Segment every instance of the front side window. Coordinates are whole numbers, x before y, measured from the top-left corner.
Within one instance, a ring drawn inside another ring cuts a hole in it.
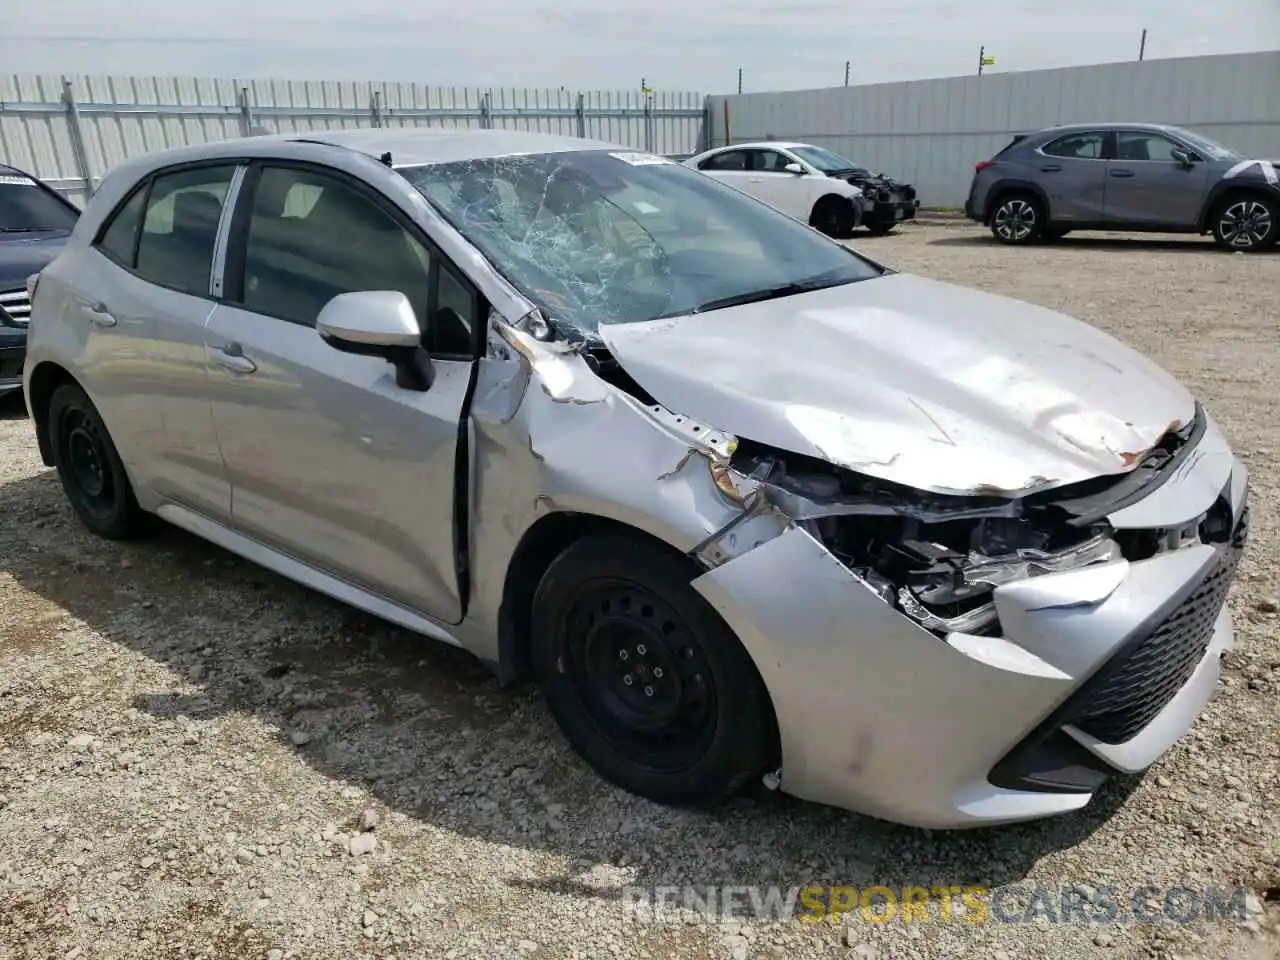
[[[0,167],[0,234],[70,232],[77,222],[78,213],[35,181],[24,175],[7,174]]]
[[[774,209],[689,168],[643,154],[579,151],[427,165],[398,170],[518,288],[555,320],[589,337],[602,325],[705,311],[770,290],[790,292],[880,277],[883,269]]]
[[[368,290],[399,290],[409,298],[424,329],[430,288],[431,257],[427,249],[367,195],[342,179],[307,168],[265,167],[257,183],[246,237],[242,288],[239,299],[247,310],[310,325],[314,324],[321,309],[338,294]]]
[[[208,295],[213,256],[224,202],[236,165],[227,164],[184,169],[155,176],[146,195],[146,205],[137,242],[133,269],[146,280],[194,295]],[[129,203],[117,215],[121,220],[129,212]],[[103,239],[108,241],[113,223]]]
[[[1174,162],[1173,152],[1180,146],[1168,138],[1158,134],[1142,132],[1120,132],[1117,138],[1116,159],[1122,161],[1153,161],[1169,163]]]
[[[1094,133],[1069,134],[1054,140],[1042,147],[1042,152],[1049,156],[1070,159],[1089,159],[1098,160],[1104,158],[1105,137],[1103,133]]]
[[[786,165],[796,162],[789,157],[775,150],[756,150],[754,169],[766,172],[781,173],[786,172]]]

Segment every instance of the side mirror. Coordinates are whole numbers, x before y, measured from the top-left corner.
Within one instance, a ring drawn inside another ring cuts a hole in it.
[[[785,171],[796,175],[805,175],[806,172],[803,166],[798,163],[791,162],[787,164],[784,168]]]
[[[414,309],[408,297],[400,291],[372,290],[339,294],[324,305],[317,318],[316,327],[322,339],[332,347],[346,353],[383,358],[395,366],[397,386],[424,392],[431,387],[433,372],[429,356],[421,345],[422,336]]]
[[[1189,152],[1182,148],[1175,147],[1170,152],[1173,159],[1178,165],[1187,168],[1194,167],[1195,159]]]

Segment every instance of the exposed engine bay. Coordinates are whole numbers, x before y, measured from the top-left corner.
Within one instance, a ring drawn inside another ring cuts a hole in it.
[[[866,169],[860,168],[849,172],[842,171],[834,175],[839,179],[843,180],[860,189],[865,198],[874,202],[915,201],[917,193],[911,184],[903,184],[882,173],[873,173]]]
[[[1002,584],[1122,559],[1139,560],[1189,544],[1226,539],[1231,519],[1212,514],[1176,530],[1114,531],[1104,514],[1129,499],[1167,467],[1193,437],[1192,426],[1164,437],[1133,473],[1091,482],[1017,499],[995,496],[954,496],[928,493],[865,476],[807,457],[740,442],[732,466],[768,490],[770,500],[817,539],[887,603],[933,632],[990,635],[1000,630],[992,591]]]

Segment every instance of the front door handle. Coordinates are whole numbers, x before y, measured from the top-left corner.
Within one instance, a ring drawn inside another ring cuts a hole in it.
[[[210,347],[209,351],[214,362],[225,369],[237,373],[247,374],[256,371],[256,365],[251,359],[244,355],[242,346],[236,342],[231,342],[221,348]]]
[[[1061,172],[1062,169],[1061,165],[1053,164],[1043,166],[1040,168],[1042,172]]]
[[[116,326],[118,321],[110,312],[105,304],[101,302],[96,302],[88,308],[88,315],[91,322],[100,327],[107,328]]]
[[[1110,171],[1110,176],[1118,178],[1130,178],[1134,176],[1134,172],[1132,170],[1122,169],[1114,169]]]

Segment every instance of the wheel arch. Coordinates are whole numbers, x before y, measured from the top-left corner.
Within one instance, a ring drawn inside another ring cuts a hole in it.
[[[1202,204],[1197,224],[1200,234],[1207,233],[1212,229],[1212,218],[1217,208],[1230,199],[1257,196],[1268,200],[1274,205],[1280,207],[1280,190],[1262,182],[1238,182],[1222,180],[1211,189]]]
[[[1047,193],[1038,185],[1030,181],[1019,179],[1005,179],[994,184],[988,192],[982,219],[982,223],[989,226],[993,214],[999,203],[1011,194],[1026,193],[1033,195],[1040,204],[1048,223],[1051,219],[1051,207]]]
[[[46,360],[38,363],[29,376],[27,400],[36,435],[37,443],[42,462],[46,466],[54,466],[53,449],[48,420],[49,404],[55,389],[65,384],[72,384],[83,390],[83,386],[69,370],[55,362]]]

